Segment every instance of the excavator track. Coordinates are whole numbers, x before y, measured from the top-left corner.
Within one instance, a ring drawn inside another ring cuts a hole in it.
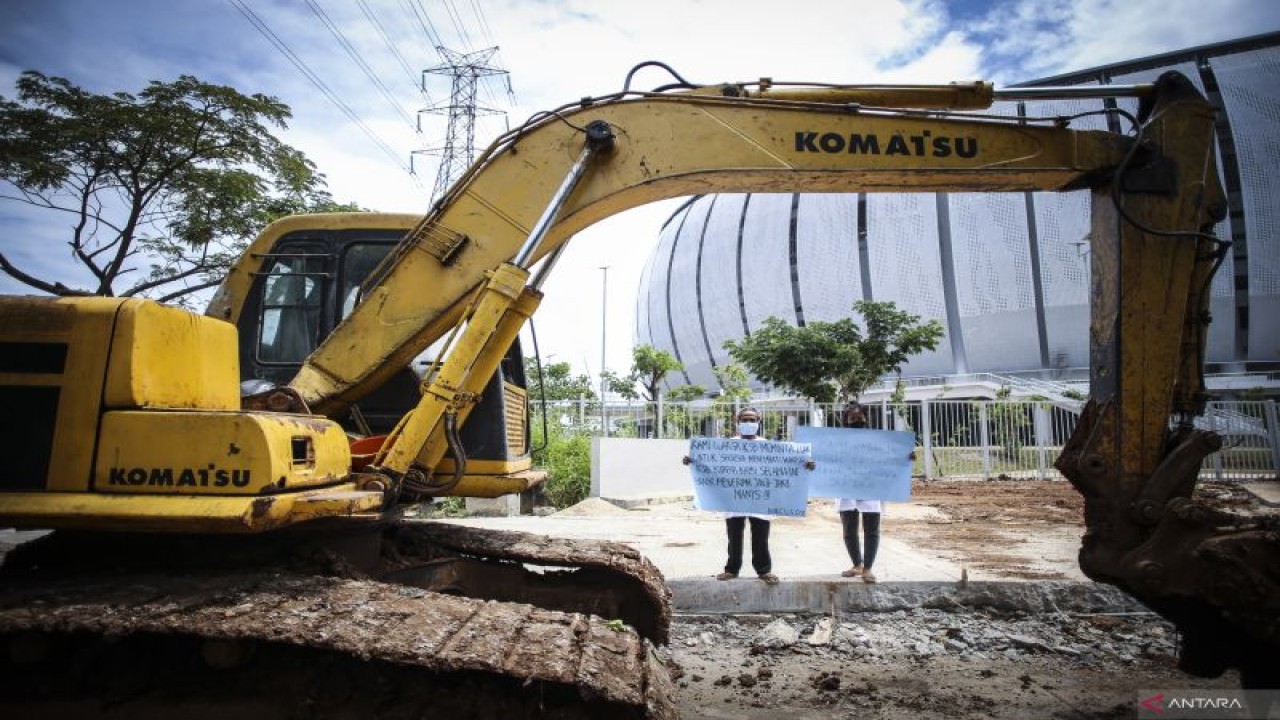
[[[630,595],[636,590],[660,601],[647,631],[665,639],[670,608],[660,574],[634,550],[618,544],[556,540],[437,524],[407,522],[254,537],[123,535],[59,532],[15,549],[0,572],[0,717],[223,717],[235,711],[245,720],[260,718],[436,717],[449,712],[461,717],[676,717],[668,674],[649,640],[612,610],[641,619],[650,607]],[[516,572],[531,576],[481,598],[460,596],[478,581],[509,580]],[[597,603],[583,599],[608,582],[633,586]],[[536,571],[520,566],[524,562],[574,569]],[[494,598],[494,594],[524,597],[522,601]]]
[[[383,575],[386,579],[474,597],[481,596],[497,600],[523,602],[620,619],[657,645],[667,644],[670,621],[670,592],[659,570],[633,547],[619,543],[589,540],[570,540],[517,532],[473,528],[455,524],[431,522],[404,522],[391,527],[386,536],[394,539],[394,552],[409,563],[406,569]],[[550,572],[515,571],[526,563],[550,569]],[[572,568],[567,573],[554,568]]]

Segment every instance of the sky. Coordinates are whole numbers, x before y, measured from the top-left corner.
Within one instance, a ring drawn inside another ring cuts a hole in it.
[[[476,122],[477,151],[499,133],[536,113],[585,96],[620,90],[628,70],[645,60],[663,61],[694,83],[748,81],[767,76],[778,80],[852,83],[994,81],[998,86],[1280,29],[1280,1],[1261,0],[569,0],[0,0],[0,95],[12,99],[17,75],[28,69],[63,77],[92,92],[139,91],[151,80],[170,81],[183,74],[280,99],[293,110],[282,139],[305,153],[325,175],[334,199],[381,211],[425,213],[436,173],[435,157],[421,152],[441,146],[446,128],[443,116],[418,112],[449,97],[449,79],[429,74],[425,94],[419,88],[422,71],[442,64],[437,46],[464,53],[498,47],[490,62],[509,73],[481,82],[479,104],[501,112],[482,116]],[[670,199],[614,216],[578,233],[545,288],[547,296],[535,319],[543,361],[569,362],[577,372],[595,375],[601,368],[602,343],[608,369],[624,373],[630,366],[637,286],[662,224],[681,203]],[[87,285],[87,272],[73,264],[57,238],[66,236],[67,222],[0,198],[0,251],[34,274],[76,285]],[[667,76],[651,68],[639,74],[632,87],[649,88],[668,82]],[[16,281],[0,276],[0,293],[30,292]],[[275,46],[248,18],[253,16],[283,47]],[[13,194],[0,182],[0,197]]]

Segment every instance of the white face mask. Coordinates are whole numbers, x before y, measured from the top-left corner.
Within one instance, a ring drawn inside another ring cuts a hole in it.
[[[759,423],[754,421],[743,421],[738,424],[739,434],[743,436],[753,436],[757,434],[759,427]]]

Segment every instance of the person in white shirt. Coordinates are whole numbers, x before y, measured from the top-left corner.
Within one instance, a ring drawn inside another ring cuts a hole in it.
[[[876,557],[880,538],[880,523],[883,510],[882,501],[842,498],[836,506],[842,522],[844,543],[853,566],[840,574],[845,577],[861,577],[865,583],[875,583],[877,580],[871,569]],[[845,427],[866,428],[867,422],[862,405],[852,401],[845,409],[844,422]],[[859,527],[860,521],[865,542],[859,541]]]
[[[740,513],[727,513],[725,517],[728,542],[728,557],[723,572],[715,576],[719,581],[737,578],[742,564],[745,527],[749,522],[751,529],[751,563],[759,578],[767,584],[776,584],[780,580],[771,571],[772,564],[769,548],[769,538],[772,516]],[[738,434],[734,437],[747,440],[760,440],[760,413],[754,407],[741,408],[738,414]]]
[[[880,537],[880,524],[882,512],[882,502],[876,500],[840,499],[837,507],[842,521],[844,543],[852,563],[851,567],[840,574],[845,577],[861,577],[865,583],[874,583],[878,581],[872,571],[878,548]],[[860,520],[865,541],[865,545],[859,541],[858,529]]]

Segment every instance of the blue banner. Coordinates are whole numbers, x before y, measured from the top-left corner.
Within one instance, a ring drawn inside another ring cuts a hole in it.
[[[912,462],[910,457],[915,445],[915,434],[911,432],[847,428],[830,428],[802,426],[796,429],[796,440],[811,444],[816,467],[809,479],[809,496],[816,497],[893,501],[910,500]]]
[[[808,481],[812,472],[803,467],[810,457],[810,446],[796,443],[756,440],[706,438],[693,438],[690,442],[691,467],[696,505],[699,509],[725,512],[798,517],[805,514],[809,494]]]

